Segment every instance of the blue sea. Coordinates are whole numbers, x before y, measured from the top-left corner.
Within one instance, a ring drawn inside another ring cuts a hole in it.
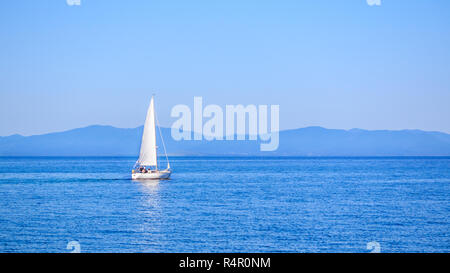
[[[450,252],[450,157],[366,158],[298,158],[287,157],[257,158],[233,157],[173,157],[170,162],[174,172],[171,180],[153,181],[131,181],[130,172],[136,158],[119,157],[93,158],[59,158],[37,157],[33,158],[0,158],[0,252],[69,252],[72,248],[67,245],[74,240],[82,252],[369,252],[368,245],[377,245],[380,252]]]

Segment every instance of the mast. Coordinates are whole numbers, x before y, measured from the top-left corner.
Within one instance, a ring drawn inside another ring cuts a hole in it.
[[[161,142],[162,142],[165,155],[167,163],[167,169],[170,169],[170,164],[167,153],[165,145],[163,135],[162,137],[161,127],[160,127],[158,119],[156,113],[155,114],[156,124],[157,124],[159,131]]]
[[[156,123],[154,101],[154,95],[152,95],[151,102],[151,107],[153,111],[152,110],[153,131],[154,149],[153,149],[155,160],[155,170],[158,170],[157,154],[156,137]]]

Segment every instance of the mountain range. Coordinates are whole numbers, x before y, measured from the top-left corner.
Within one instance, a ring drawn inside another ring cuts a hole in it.
[[[167,149],[168,155],[205,156],[361,156],[450,156],[450,135],[442,132],[432,132],[417,130],[371,130],[353,129],[349,130],[329,129],[318,127],[308,127],[299,129],[280,131],[279,149],[272,152],[260,152],[260,141],[243,140],[239,141],[224,141],[188,140],[175,141],[171,136],[171,128],[161,128]],[[13,135],[0,138],[0,156],[138,156],[140,143],[143,127],[131,128],[117,128],[110,126],[95,125],[61,132],[29,136]]]

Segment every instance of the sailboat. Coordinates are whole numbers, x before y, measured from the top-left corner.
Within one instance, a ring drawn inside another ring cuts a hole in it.
[[[139,158],[134,166],[132,173],[132,179],[168,179],[172,172],[168,158],[164,142],[159,125],[158,126],[160,136],[166,158],[167,164],[167,168],[163,170],[158,170],[157,150],[156,141],[156,126],[157,121],[155,113],[154,101],[154,97],[152,96],[148,110],[145,123],[143,132]]]

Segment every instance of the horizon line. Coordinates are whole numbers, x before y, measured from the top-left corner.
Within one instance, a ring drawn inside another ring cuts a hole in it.
[[[383,131],[399,132],[406,131],[417,131],[429,133],[439,133],[443,134],[450,135],[450,133],[445,132],[441,131],[429,131],[421,129],[368,129],[354,128],[348,129],[328,128],[316,125],[309,126],[289,129],[279,130],[278,132],[294,131],[297,130],[311,128],[317,128],[329,130],[350,131],[354,131],[358,130],[370,132]],[[15,137],[13,136],[25,137],[40,136],[52,134],[62,133],[69,132],[75,130],[84,129],[92,127],[108,127],[116,129],[120,129],[129,130],[137,129],[145,125],[141,125],[136,127],[118,127],[111,125],[94,124],[92,125],[88,125],[86,126],[69,129],[58,131],[44,133],[28,135],[24,135],[17,133],[9,135],[0,136],[0,138]],[[161,129],[171,129],[170,127],[166,127],[160,126]],[[190,131],[194,133],[196,131]],[[249,134],[245,134],[246,136]]]
[[[368,158],[419,158],[450,158],[450,155],[402,155],[380,156],[375,155],[361,156],[324,156],[316,155],[312,156],[302,155],[304,156],[296,155],[231,155],[227,154],[221,155],[211,155],[207,154],[203,155],[169,155],[167,156],[180,158],[183,157],[192,157],[215,158],[232,158],[236,157],[241,158],[306,158],[321,158],[325,159],[338,158],[350,158],[354,159],[361,158],[361,159]],[[68,155],[54,156],[50,155],[18,156],[8,156],[0,155],[0,158],[138,158],[139,155],[134,156],[128,155],[112,155],[108,156],[104,155],[100,155],[72,156]],[[158,156],[158,158],[166,158],[163,156]]]

